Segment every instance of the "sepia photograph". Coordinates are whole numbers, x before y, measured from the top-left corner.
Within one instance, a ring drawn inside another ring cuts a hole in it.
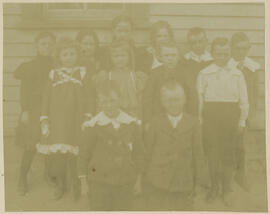
[[[4,181],[3,192],[4,199],[0,205],[4,212],[61,211],[182,211],[268,212],[267,174],[266,103],[267,64],[265,55],[268,42],[266,34],[270,30],[266,26],[268,1],[219,1],[215,2],[129,1],[53,1],[2,2],[2,77],[3,157],[1,173]]]

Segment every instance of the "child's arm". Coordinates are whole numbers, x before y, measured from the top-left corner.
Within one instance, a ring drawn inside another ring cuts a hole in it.
[[[240,73],[239,84],[239,103],[241,112],[240,117],[239,126],[241,129],[246,126],[246,120],[248,116],[249,108],[248,96],[246,83],[244,77],[242,73]]]

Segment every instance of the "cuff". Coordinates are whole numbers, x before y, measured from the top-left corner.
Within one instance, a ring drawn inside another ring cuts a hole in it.
[[[244,120],[240,120],[239,123],[240,128],[241,127],[245,127],[246,125],[246,121]]]
[[[84,115],[88,118],[90,118],[88,119],[92,118],[92,114],[90,113],[85,113]]]
[[[47,120],[48,118],[48,116],[40,116],[40,122],[44,121],[42,120]]]
[[[78,178],[83,179],[87,177],[86,175],[79,175]]]

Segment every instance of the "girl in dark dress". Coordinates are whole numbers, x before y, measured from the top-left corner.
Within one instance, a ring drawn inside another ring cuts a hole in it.
[[[18,123],[17,134],[16,138],[18,143],[24,146],[24,150],[21,162],[18,187],[18,191],[20,195],[25,195],[28,190],[28,185],[27,176],[33,160],[36,150],[35,146],[40,140],[40,135],[39,120],[41,108],[42,94],[45,84],[48,78],[48,74],[51,69],[53,65],[53,61],[51,57],[55,41],[55,37],[52,33],[48,32],[42,32],[36,37],[35,41],[37,50],[37,55],[34,59],[29,62],[24,63],[19,66],[16,70],[14,74],[14,78],[21,80],[20,93],[20,100],[21,108],[22,112]]]
[[[69,167],[75,200],[78,194],[79,182],[76,173],[76,167],[77,155],[79,151],[78,145],[79,137],[81,133],[81,125],[84,119],[84,108],[85,92],[84,90],[86,71],[85,67],[78,67],[78,60],[79,48],[75,42],[68,38],[62,38],[58,43],[56,56],[59,63],[56,68],[50,71],[49,76],[49,80],[44,92],[40,122],[41,122],[42,140],[40,144],[37,144],[37,148],[38,152],[47,155],[50,161],[49,175],[55,179],[56,185],[54,195],[54,199],[60,199],[66,190],[67,185],[66,183],[68,166]]]

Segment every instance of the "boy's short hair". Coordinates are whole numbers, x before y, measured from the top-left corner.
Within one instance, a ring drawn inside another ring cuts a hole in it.
[[[166,28],[168,32],[170,39],[170,40],[174,40],[174,36],[173,31],[170,25],[167,21],[157,21],[159,22],[155,22],[152,26],[150,30],[150,39],[153,45],[156,45],[154,44],[155,42],[155,38],[158,31],[163,28]]]
[[[93,38],[96,45],[97,46],[99,46],[99,40],[97,35],[95,31],[91,29],[86,29],[88,28],[80,30],[77,34],[76,39],[77,42],[81,42],[82,39],[86,36],[91,36]]]
[[[249,43],[249,39],[247,35],[243,32],[237,32],[233,34],[231,38],[230,43],[231,47],[232,47],[239,43],[240,42],[244,41],[248,41]]]
[[[162,51],[162,48],[174,48],[178,50],[179,53],[179,49],[177,45],[174,41],[170,41],[165,43],[160,44],[157,48],[157,53],[160,55]]]
[[[117,25],[121,22],[126,22],[130,24],[130,25],[132,29],[134,25],[132,20],[129,16],[125,15],[118,15],[120,16],[116,16],[112,21],[112,24],[111,25],[112,29],[115,29]]]
[[[217,37],[217,39],[216,37],[212,43],[211,48],[211,52],[212,54],[216,46],[218,46],[218,45],[223,47],[229,44],[229,40],[225,37]]]
[[[179,93],[182,93],[185,100],[186,98],[185,92],[183,87],[180,83],[175,80],[169,80],[162,84],[160,91],[161,96],[162,95],[168,91],[170,91],[170,92],[178,90],[182,92]]]
[[[52,32],[48,31],[44,31],[40,32],[36,35],[35,40],[36,43],[38,43],[40,39],[46,38],[49,37],[54,41],[52,42],[56,42],[56,38],[54,34]]]
[[[62,37],[57,41],[56,48],[56,57],[59,58],[60,54],[60,53],[63,49],[72,48],[76,49],[79,53],[79,48],[78,43],[74,40],[68,37]]]
[[[187,37],[188,42],[191,36],[202,34],[201,33],[205,35],[206,38],[206,33],[204,29],[199,27],[195,27],[191,28],[188,30]]]

